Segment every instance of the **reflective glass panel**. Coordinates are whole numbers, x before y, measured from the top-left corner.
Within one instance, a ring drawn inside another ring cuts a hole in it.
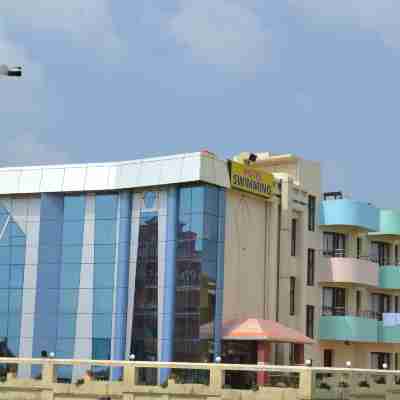
[[[96,220],[95,227],[95,244],[111,244],[116,242],[116,220]]]
[[[16,315],[10,314],[8,320],[8,336],[9,338],[14,337],[20,337],[21,325],[21,317],[20,315]]]
[[[104,314],[113,312],[113,290],[111,289],[95,289],[94,292],[94,313]]]
[[[63,315],[59,316],[58,321],[57,336],[60,338],[73,338],[75,335],[76,319],[76,315]]]
[[[97,194],[95,201],[95,219],[117,219],[118,196],[117,194]]]
[[[0,288],[7,288],[9,287],[10,273],[10,268],[8,267],[3,267],[5,268],[0,268]]]
[[[93,338],[92,343],[92,349],[93,359],[102,360],[109,360],[111,356],[111,339],[97,338]]]
[[[113,315],[111,314],[97,314],[93,316],[93,336],[97,338],[107,338],[112,336],[112,321]]]
[[[197,186],[199,187],[193,187],[192,190],[192,207],[191,212],[194,213],[200,213],[204,212],[204,206],[205,188],[201,186]]]
[[[13,246],[11,249],[11,264],[18,265],[24,265],[25,263],[25,247],[19,246]]]
[[[115,245],[99,245],[95,244],[94,247],[94,262],[97,263],[114,263],[115,261]]]
[[[7,336],[8,324],[8,318],[9,314],[7,313],[5,314],[0,314],[0,337],[5,337]]]
[[[108,263],[106,264],[95,264],[94,271],[94,287],[97,288],[113,288],[114,286],[114,264],[110,264]]]
[[[65,221],[63,225],[63,244],[66,245],[77,245],[82,243],[83,241],[84,223],[83,221]]]
[[[0,246],[0,264],[2,265],[6,265],[10,264],[11,260],[11,248],[8,246]]]
[[[179,213],[182,217],[183,214],[190,213],[191,211],[191,188],[181,188],[180,190],[179,205]]]
[[[24,267],[13,266],[11,267],[10,276],[10,288],[21,288],[23,287],[24,275]]]
[[[59,312],[63,313],[72,314],[76,313],[77,312],[78,300],[78,290],[74,289],[63,289],[65,290],[60,290],[59,297]]]
[[[77,196],[64,196],[64,221],[73,220],[83,220],[85,216],[85,195],[81,195]]]
[[[18,289],[10,289],[9,294],[9,312],[12,313],[17,313],[21,312],[22,308],[22,290]]]
[[[77,245],[79,246],[63,246],[62,253],[63,262],[66,263],[81,263],[82,255],[82,250],[83,250],[81,245]]]
[[[64,264],[61,266],[60,283],[60,288],[79,288],[80,286],[81,264],[76,263],[74,264]]]
[[[0,292],[0,313],[8,313],[8,311],[9,295],[8,290],[1,289]]]

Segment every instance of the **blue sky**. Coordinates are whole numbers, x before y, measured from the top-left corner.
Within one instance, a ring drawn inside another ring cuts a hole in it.
[[[400,207],[400,191],[398,167],[399,139],[400,2],[396,0],[141,0],[129,1],[90,0],[2,0],[0,4],[0,63],[24,64],[25,78],[19,81],[0,81],[1,105],[0,112],[2,147],[0,161],[6,165],[119,160],[208,149],[225,158],[242,151],[292,152],[309,159],[322,160],[325,190],[341,189],[358,199],[368,200],[382,207]]]

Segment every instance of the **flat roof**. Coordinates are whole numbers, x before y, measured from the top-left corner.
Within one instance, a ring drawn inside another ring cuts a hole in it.
[[[168,156],[128,161],[100,163],[75,164],[0,168],[0,195],[90,191],[97,191],[139,188],[196,182],[204,182],[227,188],[230,187],[229,176],[227,161],[218,159],[213,153],[205,152],[188,153]]]

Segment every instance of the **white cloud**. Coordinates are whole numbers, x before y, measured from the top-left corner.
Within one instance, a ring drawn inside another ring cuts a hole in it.
[[[344,22],[355,24],[361,29],[375,32],[380,35],[386,46],[393,47],[400,47],[400,0],[289,0],[289,4],[305,14],[314,18],[324,23],[329,22],[335,23]]]
[[[270,35],[262,24],[261,20],[251,5],[250,1],[248,5],[242,0],[180,0],[177,14],[171,18],[169,26],[179,45],[187,48],[196,61],[209,64],[222,66],[227,69],[236,72],[253,73],[268,60],[270,47]]]

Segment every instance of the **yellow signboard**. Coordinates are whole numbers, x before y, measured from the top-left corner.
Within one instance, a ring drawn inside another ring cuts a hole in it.
[[[252,168],[244,164],[234,162],[230,162],[231,174],[231,186],[237,189],[268,198],[275,192],[276,182],[272,174],[255,168]]]

